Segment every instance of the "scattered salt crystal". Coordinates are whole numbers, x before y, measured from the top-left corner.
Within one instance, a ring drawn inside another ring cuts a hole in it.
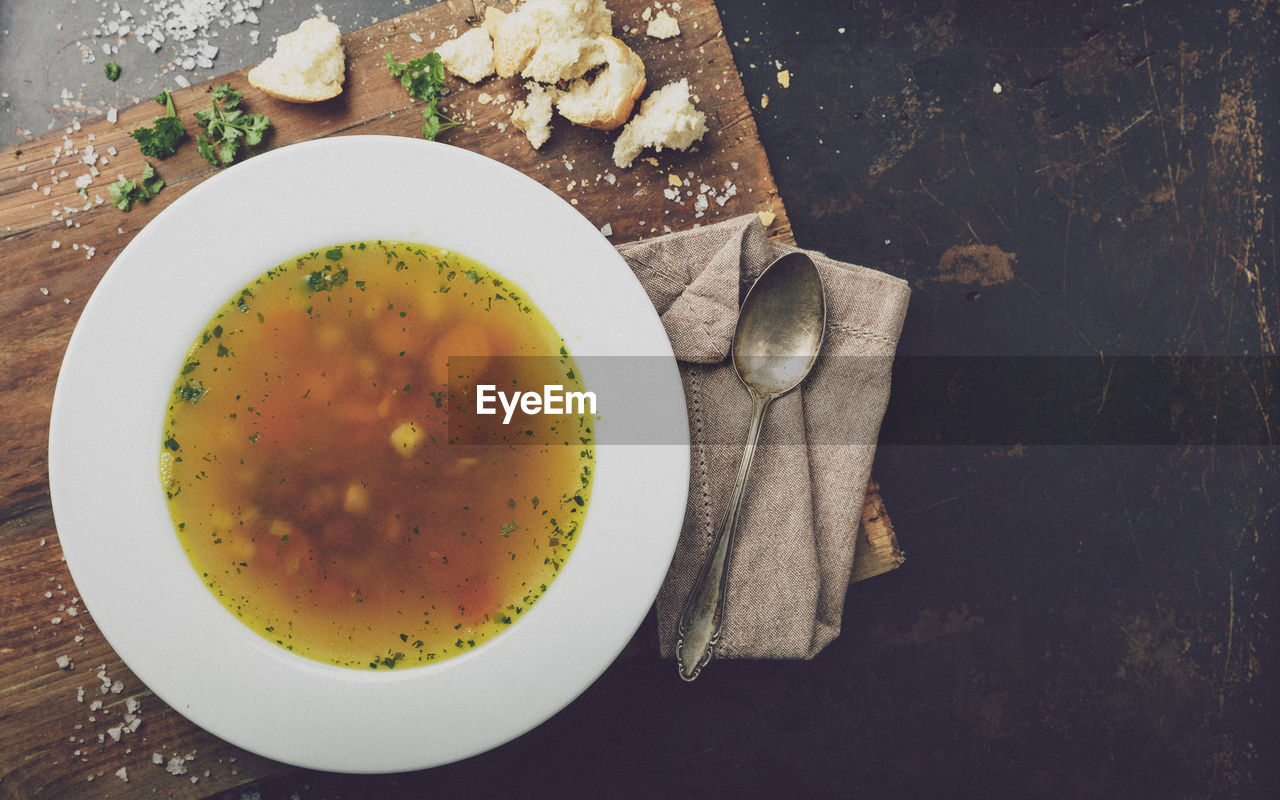
[[[51,243],[51,249],[55,249],[55,250],[60,248],[61,244],[59,240],[53,240]]]
[[[612,235],[613,231],[610,223],[605,223],[600,229],[601,234],[607,237]]]
[[[122,767],[115,772],[115,776],[122,781],[127,783],[129,780],[126,767]]]
[[[151,757],[152,763],[157,765],[161,765],[165,763],[164,759],[161,753],[157,752],[154,752]]]
[[[187,768],[184,761],[181,757],[174,756],[166,763],[166,771],[174,775],[182,775],[187,773]],[[153,755],[153,761],[157,757]]]
[[[182,88],[186,88],[191,85],[189,80],[184,76],[180,74],[174,75],[174,78],[176,83]]]
[[[409,35],[410,39],[417,43],[422,43],[423,41],[421,36],[415,32],[411,32]]]
[[[57,666],[61,669],[68,669],[72,666],[72,662],[69,656],[63,655],[59,655],[56,659]]]

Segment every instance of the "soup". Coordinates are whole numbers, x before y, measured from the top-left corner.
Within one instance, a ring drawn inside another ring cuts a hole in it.
[[[266,272],[225,305],[204,328],[180,370],[166,417],[160,471],[178,538],[201,578],[221,603],[257,633],[295,653],[332,664],[375,669],[424,664],[466,652],[508,628],[543,595],[569,556],[587,509],[593,464],[591,415],[525,416],[508,436],[501,416],[465,415],[461,402],[480,384],[586,391],[562,339],[518,287],[460,254],[404,242],[368,241],[310,252]],[[474,425],[493,425],[492,444],[459,443],[450,433],[450,412]]]

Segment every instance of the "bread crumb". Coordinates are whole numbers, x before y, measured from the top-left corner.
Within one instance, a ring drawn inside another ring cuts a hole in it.
[[[776,214],[771,211],[762,211],[758,212],[758,216],[763,226],[767,228],[776,220]]]
[[[994,84],[993,89],[992,88],[993,93],[998,94],[1002,93],[1003,89],[1002,85],[998,82]]]
[[[791,78],[789,70],[780,70],[777,74],[777,80],[780,86],[784,88],[789,88],[790,84],[790,78]]]
[[[769,101],[769,97],[767,93],[762,95],[761,104],[761,109],[767,108]]]
[[[648,36],[659,39],[668,39],[680,35],[679,22],[665,10],[660,10],[649,22],[646,32]]]
[[[668,182],[670,186],[679,187],[683,185],[682,179],[676,174],[673,173],[668,175]]]

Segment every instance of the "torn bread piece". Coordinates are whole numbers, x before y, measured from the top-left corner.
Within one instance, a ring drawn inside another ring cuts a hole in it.
[[[609,37],[599,41],[601,62],[604,66],[594,78],[581,78],[574,80],[556,102],[556,107],[560,114],[573,123],[602,130],[612,130],[625,123],[646,85],[646,76],[643,61],[619,39]]]
[[[250,70],[247,77],[252,86],[275,98],[291,102],[310,103],[331,99],[341,93],[345,75],[345,55],[338,26],[322,16],[304,21],[295,31],[279,36],[274,54]]]
[[[494,60],[496,73],[503,78],[518,75],[545,83],[554,83],[579,77],[588,70],[593,59],[599,59],[599,40],[612,32],[612,13],[602,0],[527,0],[513,12],[498,16],[491,26],[491,33],[494,43]],[[486,27],[490,24],[486,13]]]
[[[488,31],[482,27],[472,29],[453,39],[442,43],[436,50],[445,69],[451,73],[473,84],[478,83],[494,73],[494,56],[492,40]]]
[[[652,147],[659,151],[665,148],[684,150],[703,137],[706,131],[706,115],[695,108],[690,97],[688,81],[682,78],[655,91],[642,102],[640,110],[624,128],[616,141],[613,156],[614,163],[621,168],[628,168],[644,147]]]
[[[535,150],[539,149],[549,138],[553,104],[562,94],[561,90],[536,83],[530,81],[526,86],[528,94],[524,100],[515,103],[511,116],[513,123],[522,130]]]
[[[652,38],[665,39],[672,38],[680,34],[678,21],[664,9],[658,12],[648,23],[646,34]]]
[[[499,22],[507,16],[508,13],[496,7],[491,6],[485,9],[484,17],[481,26],[490,35],[491,39],[496,39],[497,33],[496,33]]]

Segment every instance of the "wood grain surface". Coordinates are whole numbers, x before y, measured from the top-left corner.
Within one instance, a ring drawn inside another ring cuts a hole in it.
[[[240,750],[200,730],[149,693],[114,653],[86,613],[62,558],[50,505],[46,455],[49,412],[59,365],[74,324],[98,281],[121,249],[158,212],[214,172],[189,140],[172,159],[153,162],[167,185],[156,198],[125,213],[111,207],[107,187],[119,175],[138,177],[145,161],[128,132],[162,113],[159,106],[146,102],[120,111],[114,123],[98,118],[0,152],[0,246],[4,250],[0,286],[0,421],[4,451],[0,459],[0,599],[4,605],[0,626],[0,797],[204,797],[289,768]],[[680,37],[664,42],[641,35],[641,2],[613,0],[615,31],[646,60],[650,88],[687,76],[708,119],[709,134],[693,152],[646,154],[629,170],[619,170],[611,163],[612,135],[557,122],[550,141],[536,152],[508,120],[512,102],[523,94],[517,81],[493,78],[475,87],[452,80],[445,111],[467,122],[441,139],[503,161],[549,186],[620,243],[762,210],[775,214],[771,235],[790,242],[792,233],[714,6],[710,0],[683,2]],[[208,105],[208,86],[224,80],[245,91],[245,108],[271,116],[272,132],[257,152],[323,136],[362,133],[417,137],[421,122],[419,107],[387,73],[381,55],[388,49],[404,61],[478,23],[480,4],[452,0],[345,35],[348,64],[347,90],[336,100],[306,107],[275,101],[250,88],[242,71],[174,93],[177,108],[190,130],[191,112]],[[902,556],[874,484],[864,513],[855,580],[896,568]],[[89,172],[88,149],[106,160],[83,193],[75,179]],[[628,647],[624,657],[653,653],[648,641]],[[122,573],[119,584],[126,591],[131,577]],[[674,195],[671,175],[681,180]]]

